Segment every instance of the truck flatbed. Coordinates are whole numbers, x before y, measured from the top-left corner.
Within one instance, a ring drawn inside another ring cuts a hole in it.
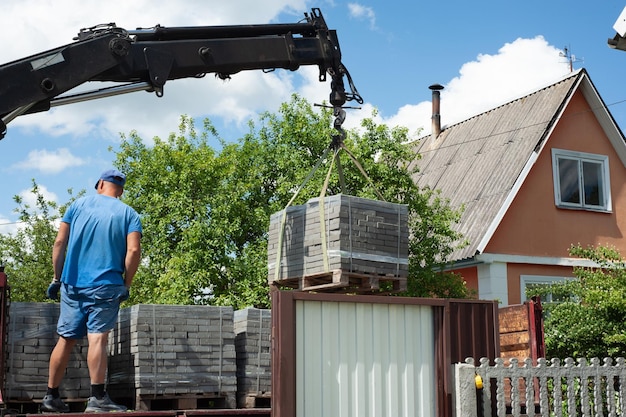
[[[123,413],[80,413],[72,412],[63,414],[63,416],[72,417],[92,417],[101,415],[122,414],[131,417],[222,417],[245,416],[271,417],[271,408],[256,408],[252,409],[240,408],[235,409],[201,409],[187,410],[131,411]],[[59,417],[60,413],[24,414],[19,414],[6,413],[5,415],[32,417]]]

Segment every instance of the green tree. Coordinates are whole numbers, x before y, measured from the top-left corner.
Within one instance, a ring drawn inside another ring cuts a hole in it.
[[[347,150],[337,152],[334,169],[329,169],[334,152],[329,152],[325,161],[320,158],[327,150],[336,131],[332,129],[333,113],[326,107],[317,112],[303,99],[294,95],[289,103],[283,104],[278,113],[264,113],[256,124],[250,121],[248,133],[235,143],[222,142],[219,153],[208,145],[209,138],[220,138],[209,120],[205,121],[203,133],[198,134],[191,119],[182,117],[179,132],[163,140],[155,137],[154,146],[148,146],[134,133],[123,140],[117,153],[115,165],[129,175],[123,199],[141,213],[144,227],[144,262],[137,275],[130,302],[143,302],[187,304],[196,303],[227,304],[239,308],[247,306],[269,307],[267,276],[267,233],[270,215],[281,210],[293,199],[292,204],[297,205],[320,195],[328,169],[330,173],[327,195],[343,193],[369,198],[378,198],[378,192],[388,201],[408,204],[412,222],[417,228],[410,248],[413,280],[410,295],[423,291],[420,279],[435,283],[452,244],[460,238],[450,227],[459,215],[432,192],[418,190],[412,181],[407,162],[415,157],[407,144],[408,130],[375,124],[370,118],[362,122],[362,133],[349,132],[344,142]],[[438,293],[449,296],[469,296],[460,277],[448,276],[445,290]],[[355,166],[354,158],[364,167],[367,177]],[[430,283],[427,295],[438,295]],[[340,171],[343,175],[345,188],[340,180]],[[321,164],[319,173],[312,168]]]
[[[331,139],[337,132],[332,129],[332,112],[326,108],[316,111],[303,99],[293,95],[291,102],[284,104],[278,113],[265,113],[258,119],[258,126],[250,122],[250,132],[235,143],[222,142],[219,152],[209,146],[208,140],[219,136],[209,120],[205,121],[202,133],[198,134],[191,119],[182,116],[178,134],[172,134],[166,139],[154,138],[154,146],[149,146],[133,132],[123,140],[116,154],[116,165],[129,175],[123,199],[141,213],[144,227],[143,249],[144,259],[136,278],[129,303],[213,304],[269,307],[267,276],[267,234],[270,214],[282,210],[289,202],[297,206],[318,195],[329,172],[327,195],[342,193],[408,204],[412,235],[409,248],[409,289],[405,295],[419,296],[466,297],[471,295],[460,277],[442,272],[447,258],[461,237],[452,228],[460,213],[452,209],[433,191],[416,189],[406,162],[416,158],[407,144],[408,133],[406,128],[389,128],[367,119],[362,122],[361,133],[349,132],[344,141],[346,148],[330,147]],[[64,210],[75,198],[61,206],[45,200],[33,179],[33,192],[37,197],[35,207],[28,206],[19,196],[15,197],[23,226],[13,235],[0,235],[0,255],[6,263],[14,294],[12,299],[20,301],[42,301],[52,273],[50,258],[57,223]]]
[[[213,225],[217,216],[213,209],[212,200],[218,193],[219,182],[224,175],[224,168],[220,166],[214,151],[207,143],[205,136],[197,136],[192,123],[188,118],[182,118],[179,131],[187,133],[187,137],[171,135],[166,141],[155,137],[154,146],[147,146],[134,132],[122,142],[116,156],[118,167],[128,176],[123,199],[140,213],[144,231],[142,241],[142,256],[144,260],[134,280],[130,302],[183,304],[198,301],[203,295],[203,289],[219,285],[223,273],[219,267],[229,260],[224,258],[226,241],[221,234],[225,231]],[[207,132],[212,130],[207,124]]]
[[[461,233],[457,232],[453,227],[460,219],[463,210],[453,210],[448,206],[448,201],[442,198],[437,190],[423,189],[418,193],[413,194],[409,200],[409,228],[411,232],[411,238],[409,242],[409,275],[407,295],[418,297],[459,298],[471,298],[476,296],[475,292],[467,288],[466,283],[460,275],[445,270],[450,256],[454,250],[467,244]]]
[[[35,198],[34,206],[27,204],[21,196],[13,196],[14,200],[18,206],[15,210],[19,215],[19,226],[14,234],[0,234],[0,260],[5,263],[5,271],[8,277],[11,290],[11,299],[15,301],[40,302],[46,300],[45,290],[53,277],[52,258],[52,246],[57,233],[57,224],[68,205],[76,198],[72,196],[72,191],[68,190],[70,200],[67,204],[59,205],[52,201],[47,201],[36,181],[32,180],[31,192]]]
[[[590,267],[575,267],[574,272],[577,279],[560,284],[556,284],[544,290],[557,294],[564,302],[545,305],[546,317],[544,325],[547,357],[571,357],[577,358],[608,357],[626,356],[626,273],[624,261],[618,251],[614,248],[600,246],[583,248],[579,244],[570,249],[571,255],[593,261],[598,266]],[[541,291],[537,291],[536,295],[541,295]]]

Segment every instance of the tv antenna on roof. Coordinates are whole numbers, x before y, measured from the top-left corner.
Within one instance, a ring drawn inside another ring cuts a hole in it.
[[[559,56],[567,59],[567,64],[568,62],[570,72],[573,72],[573,66],[574,62],[584,62],[584,59],[577,59],[575,55],[571,54],[571,52],[570,48],[566,47],[564,47],[563,51],[559,52]]]

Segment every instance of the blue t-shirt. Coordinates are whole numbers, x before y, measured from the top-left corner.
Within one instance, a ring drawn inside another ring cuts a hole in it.
[[[81,198],[72,203],[61,220],[70,225],[70,230],[65,261],[61,279],[62,282],[79,288],[85,288],[111,284],[118,285],[123,285],[123,273],[125,269],[125,259],[127,247],[126,240],[127,235],[133,232],[142,232],[140,218],[136,211],[116,198],[98,194]]]

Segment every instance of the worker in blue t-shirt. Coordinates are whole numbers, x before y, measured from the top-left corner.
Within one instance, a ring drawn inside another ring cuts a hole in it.
[[[54,278],[47,291],[47,297],[57,300],[60,291],[61,308],[57,328],[59,338],[50,356],[48,389],[41,406],[42,411],[55,412],[69,412],[69,407],[60,399],[59,388],[67,367],[71,351],[78,340],[87,336],[88,342],[87,362],[91,384],[91,394],[84,412],[125,411],[127,407],[112,402],[105,390],[105,380],[107,368],[107,356],[108,334],[115,326],[121,303],[129,297],[129,289],[140,262],[142,228],[140,218],[136,211],[119,200],[123,192],[126,179],[124,174],[116,170],[108,170],[103,172],[95,187],[97,194],[78,199],[72,203],[63,216],[53,248],[53,257]]]

